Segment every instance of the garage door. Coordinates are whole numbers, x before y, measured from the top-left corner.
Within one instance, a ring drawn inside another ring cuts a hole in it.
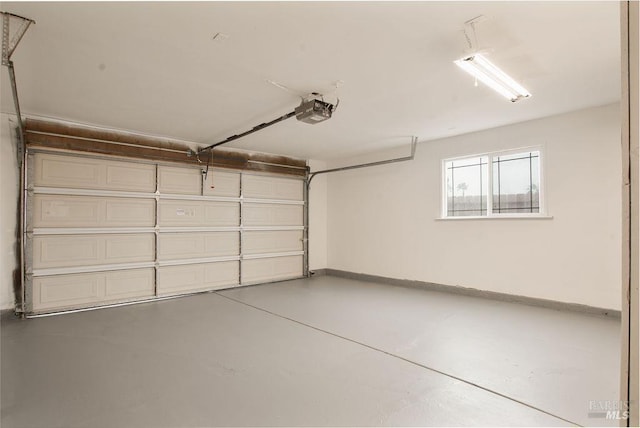
[[[200,168],[89,157],[65,153],[33,152],[28,155],[25,263],[27,311],[33,313],[51,312],[199,292],[301,277],[303,273],[304,192],[303,179],[211,168],[205,178]]]

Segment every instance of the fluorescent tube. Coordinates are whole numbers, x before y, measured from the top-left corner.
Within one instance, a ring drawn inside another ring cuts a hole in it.
[[[480,54],[476,54],[454,61],[458,66],[485,84],[513,102],[517,101],[521,99],[530,97],[531,95],[528,90],[514,80],[509,76]]]

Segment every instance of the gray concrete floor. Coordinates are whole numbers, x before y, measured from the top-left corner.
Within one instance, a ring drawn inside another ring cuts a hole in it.
[[[160,302],[28,320],[3,317],[1,351],[1,427],[310,426],[529,426],[606,425],[609,421],[588,418],[589,400],[618,400],[619,359],[619,320],[462,296],[323,276],[309,279],[236,289]]]

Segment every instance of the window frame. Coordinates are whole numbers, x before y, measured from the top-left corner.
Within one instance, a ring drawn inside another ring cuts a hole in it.
[[[441,202],[440,219],[446,220],[517,218],[551,218],[547,212],[545,178],[545,154],[543,146],[528,146],[519,148],[488,152],[445,158],[441,162]],[[493,186],[494,176],[493,166],[495,157],[506,156],[535,151],[539,153],[538,163],[539,177],[538,196],[539,212],[535,213],[497,213],[493,211],[494,190]],[[486,215],[474,216],[448,216],[447,164],[448,162],[457,161],[473,158],[479,158],[482,157],[487,157],[487,173],[488,177],[486,201]]]

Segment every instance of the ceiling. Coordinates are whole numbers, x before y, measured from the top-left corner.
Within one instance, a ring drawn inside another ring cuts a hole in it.
[[[35,19],[13,56],[23,115],[53,118],[205,144],[211,144],[292,111],[304,94],[314,91],[324,93],[328,102],[341,101],[331,120],[311,125],[291,119],[231,143],[227,146],[308,159],[331,160],[409,144],[411,134],[423,141],[475,131],[618,101],[620,96],[619,2],[471,2],[3,2],[2,10]],[[487,19],[476,25],[477,48],[488,49],[486,56],[523,84],[534,96],[513,104],[482,85],[474,87],[473,79],[452,63],[468,49],[463,33],[464,22],[483,14]],[[1,111],[14,112],[6,67],[2,67]],[[293,89],[289,92],[270,84],[270,80]],[[217,32],[229,36],[213,39]],[[343,82],[334,93],[337,80]]]

